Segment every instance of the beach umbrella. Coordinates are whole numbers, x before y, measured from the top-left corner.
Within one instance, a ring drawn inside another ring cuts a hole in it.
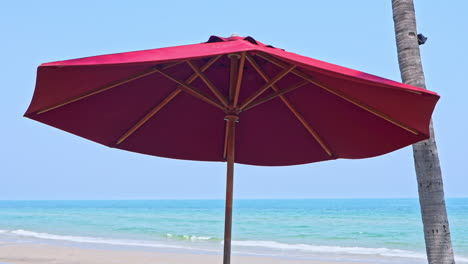
[[[355,159],[377,156],[428,138],[430,118],[439,96],[433,92],[288,52],[260,42],[251,37],[234,36],[227,38],[211,36],[207,42],[198,44],[97,56],[42,64],[38,68],[36,86],[32,101],[24,116],[110,147],[161,157],[191,160],[227,162],[227,177],[224,252],[224,264],[230,263],[234,163],[268,166],[294,165],[342,158]]]

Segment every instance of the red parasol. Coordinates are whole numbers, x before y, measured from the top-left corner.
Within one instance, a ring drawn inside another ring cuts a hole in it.
[[[234,163],[269,166],[292,165],[342,158],[356,159],[381,155],[428,138],[430,118],[439,96],[433,92],[295,54],[261,43],[250,37],[236,37],[224,38],[212,36],[206,43],[98,56],[43,64],[39,66],[34,96],[25,116],[38,121],[110,147],[162,157],[206,161],[227,161],[227,184],[224,264],[230,263],[233,175]]]

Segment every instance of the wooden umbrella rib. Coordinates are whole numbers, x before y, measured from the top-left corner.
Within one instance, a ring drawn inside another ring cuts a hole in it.
[[[86,93],[82,95],[71,98],[61,103],[51,106],[42,109],[36,112],[36,114],[41,114],[72,103],[100,93],[119,86],[132,81],[139,79],[154,73],[159,70],[152,68],[144,71],[140,73],[132,75],[118,81],[98,88],[92,91]],[[172,63],[164,66],[162,69],[167,69],[180,63],[178,62]]]
[[[159,73],[167,78],[180,85],[180,89],[181,89],[191,95],[203,101],[220,109],[224,111],[225,108],[221,105],[217,103],[214,99],[204,93],[184,82],[178,79],[171,76],[163,71],[159,70],[158,71]]]
[[[275,93],[269,95],[259,100],[254,101],[250,104],[246,106],[243,110],[244,111],[248,110],[261,104],[276,98],[279,97],[284,97],[283,95],[287,93],[297,89],[307,84],[309,84],[309,82],[305,80],[303,80],[303,81],[296,84],[290,86],[290,87],[283,89],[277,89],[275,85],[271,87],[275,90]]]
[[[322,148],[329,156],[333,156],[333,152],[331,149],[318,134],[292,104],[282,93],[278,95],[283,102],[301,123],[312,136],[319,144]],[[263,79],[267,82],[269,81],[269,77],[266,74],[258,65],[252,57],[248,55],[247,59],[249,62]],[[273,90],[278,93],[281,90],[275,85],[271,85]],[[297,88],[298,88],[309,82],[302,82]],[[249,106],[250,108],[255,106]]]
[[[138,121],[136,125],[135,125],[124,134],[116,143],[117,145],[120,144],[130,136],[149,120],[165,106],[183,90],[179,87],[175,90],[170,94],[160,103],[149,112],[145,117]],[[220,55],[210,59],[201,69],[201,73],[205,71],[215,63],[221,56],[222,55]],[[192,74],[185,82],[189,84],[193,82],[198,76],[197,74]]]
[[[242,110],[264,92],[269,88],[280,80],[289,73],[294,70],[296,66],[294,65],[290,65],[289,67],[284,69],[283,71],[273,78],[268,81],[265,85],[254,94],[247,98],[239,108],[241,110]]]
[[[37,114],[41,114],[52,110],[69,104],[83,99],[88,97],[108,90],[119,86],[132,81],[139,79],[143,77],[154,73],[158,71],[154,69],[152,69],[124,79],[112,84],[101,87],[95,90],[76,97],[67,100],[59,104],[42,109],[41,110],[37,112]]]
[[[270,78],[269,78],[266,74],[256,62],[250,54],[247,54],[246,58],[250,64],[263,79],[267,82],[268,82]]]
[[[259,52],[255,55],[262,58],[282,68],[284,68],[285,63],[267,54],[260,52]],[[396,88],[394,88],[390,85],[377,82],[374,82],[373,85],[374,86],[386,88],[395,89],[406,92],[421,95],[423,95],[423,92],[422,92],[415,90]],[[356,82],[364,84],[369,84],[366,81],[359,78],[354,78],[350,76],[343,76],[343,78]]]
[[[155,107],[143,118],[120,138],[119,139],[116,144],[120,144],[130,136],[137,130],[142,126],[157,113],[173,99],[183,90],[179,89],[176,89],[178,90],[175,90],[170,94],[159,104]]]
[[[202,73],[209,69],[218,59],[222,57],[222,55],[218,55],[218,56],[213,57],[204,65],[203,65],[200,69]],[[197,74],[194,74],[185,81],[189,84],[193,82],[198,76]]]
[[[234,108],[236,108],[238,104],[238,101],[240,92],[240,88],[242,83],[243,77],[244,68],[246,56],[246,52],[242,52],[237,73],[236,84],[234,92],[233,105]]]
[[[315,85],[341,98],[365,110],[370,113],[375,115],[411,133],[415,135],[419,135],[419,131],[408,126],[400,122],[381,112],[355,99],[350,97],[339,91],[330,88],[312,79],[302,72],[298,72],[294,74],[296,74],[301,77]]]
[[[329,92],[357,106],[362,109],[387,121],[415,135],[419,135],[421,133],[413,128],[412,128],[405,124],[400,122],[385,114],[377,110],[372,107],[365,104],[347,95],[340,91],[333,89],[322,84],[315,80],[307,74],[296,69],[291,72],[292,73]],[[261,53],[255,55],[261,57],[282,68],[287,67],[286,63],[284,63],[268,55]]]
[[[219,89],[217,89],[214,85],[200,69],[190,61],[187,61],[188,64],[192,69],[202,80],[207,86],[210,90],[218,99],[224,106],[225,107],[229,106],[228,105],[227,100],[222,94]]]
[[[322,148],[329,156],[333,156],[333,153],[331,149],[327,145],[324,141],[319,135],[310,125],[305,119],[297,110],[288,99],[282,96],[280,98],[285,104],[289,109],[296,117],[319,144]]]

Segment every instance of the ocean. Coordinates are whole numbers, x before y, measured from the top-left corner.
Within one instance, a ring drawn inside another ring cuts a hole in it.
[[[269,256],[287,258],[345,261],[358,261],[372,263],[425,263],[425,248],[418,199],[283,199],[279,200],[235,200],[234,205],[233,228],[233,254]],[[81,201],[0,201],[0,242],[55,244],[93,248],[105,248],[147,250],[166,252],[189,252],[199,254],[221,254],[223,245],[224,200],[85,200]],[[446,200],[457,263],[468,263],[468,198],[455,198]]]

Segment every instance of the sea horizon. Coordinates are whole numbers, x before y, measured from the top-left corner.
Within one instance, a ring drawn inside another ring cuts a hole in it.
[[[233,253],[239,255],[254,255],[317,260],[356,260],[375,263],[425,263],[425,250],[418,198],[304,198],[300,199],[235,199],[234,204],[233,229]],[[142,251],[184,252],[200,254],[218,254],[222,253],[224,216],[224,199],[137,199],[77,200],[0,200],[0,242],[9,243],[62,245],[76,247],[144,250]],[[468,198],[446,198],[454,249],[458,263],[468,263]]]
[[[153,198],[148,198],[36,198],[16,198],[0,199],[0,201],[130,201],[137,200],[135,201],[168,200],[172,200],[176,201],[185,200],[210,200],[217,201],[219,200],[224,201],[224,198],[162,198]],[[419,200],[419,197],[315,197],[303,198],[299,197],[295,198],[281,197],[277,198],[275,197],[257,198],[234,198],[234,201],[239,200],[374,200],[397,199],[412,199]],[[468,196],[453,196],[451,197],[445,197],[445,199],[468,199]]]

